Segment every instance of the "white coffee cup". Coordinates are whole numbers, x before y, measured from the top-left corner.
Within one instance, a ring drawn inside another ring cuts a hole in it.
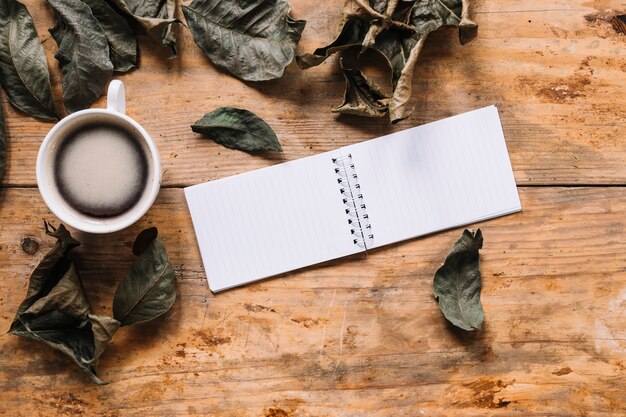
[[[121,230],[133,224],[147,212],[154,202],[160,189],[161,177],[161,166],[159,152],[153,140],[145,129],[131,118],[125,115],[125,93],[124,84],[118,80],[113,80],[109,85],[106,109],[89,109],[76,112],[64,118],[53,127],[44,139],[39,151],[36,164],[36,174],[39,190],[45,202],[51,211],[64,223],[78,230],[91,233],[109,233]],[[93,217],[83,213],[74,208],[63,198],[55,181],[54,168],[56,152],[67,135],[80,130],[80,126],[95,121],[113,124],[123,129],[142,142],[139,144],[146,155],[148,160],[147,180],[146,185],[138,201],[128,210],[118,215],[111,217]]]

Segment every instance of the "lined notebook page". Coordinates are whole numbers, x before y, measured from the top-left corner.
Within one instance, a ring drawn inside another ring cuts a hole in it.
[[[211,291],[218,291],[310,265],[363,251],[353,243],[340,194],[331,153],[325,153],[314,156],[186,188],[185,194],[191,214],[209,284]]]
[[[347,147],[341,150],[352,155],[375,239],[367,244],[368,249],[378,247],[441,230],[459,226],[519,211],[521,206],[497,110],[491,106]]]

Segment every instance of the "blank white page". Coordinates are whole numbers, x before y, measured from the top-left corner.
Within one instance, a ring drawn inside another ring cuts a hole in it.
[[[363,251],[361,247],[354,245],[340,193],[331,153],[323,153],[318,155],[186,188],[185,193],[190,211],[210,289],[215,292],[310,265]]]
[[[414,237],[520,211],[521,206],[497,109],[491,106],[343,148],[342,152],[351,154],[361,188],[374,239],[366,244],[368,249],[382,246]]]

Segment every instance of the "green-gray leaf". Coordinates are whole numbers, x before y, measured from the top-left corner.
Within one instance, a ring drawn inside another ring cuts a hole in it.
[[[341,61],[342,72],[346,81],[346,87],[344,95],[344,102],[339,106],[331,111],[340,113],[362,115],[370,117],[382,117],[387,114],[388,106],[388,97],[376,83],[369,79],[358,69],[348,69],[343,67],[343,62]]]
[[[49,73],[45,54],[37,35],[31,16],[25,6],[16,0],[2,0],[0,4],[0,81],[6,91],[10,101],[15,107],[28,114],[46,120],[52,120],[57,118],[51,92]]]
[[[111,318],[92,315],[79,277],[68,253],[79,244],[61,224],[57,230],[46,223],[46,233],[57,239],[55,246],[42,260],[30,276],[27,296],[19,307],[8,334],[15,335],[42,342],[70,357],[92,381],[99,384],[104,383],[96,376],[96,370],[99,359],[107,343],[120,326],[119,322]]]
[[[452,250],[446,258],[443,266],[436,271],[434,278],[433,287],[434,295],[438,302],[440,308],[447,320],[457,327],[467,331],[480,330],[485,319],[480,300],[480,295],[482,284],[479,263],[479,251],[482,247],[483,239],[480,229],[474,234],[466,229],[460,238],[455,244]]]
[[[112,8],[103,0],[81,0],[89,6],[94,16],[102,28],[105,34],[109,45],[110,59],[113,65],[113,70],[117,72],[125,72],[129,71],[136,66],[137,58],[137,44],[135,36],[127,21]]]
[[[116,290],[113,303],[113,312],[115,319],[122,323],[122,327],[151,320],[167,312],[176,299],[176,278],[165,247],[162,241],[155,235],[152,241],[134,263],[129,271]],[[141,233],[137,238],[143,238],[147,234]]]
[[[160,43],[165,47],[169,47],[172,53],[171,58],[176,57],[176,39],[172,24],[180,21],[174,18],[176,4],[175,0],[158,0],[154,1],[136,0],[109,0],[126,13],[134,18],[146,31],[151,38]]]
[[[3,108],[0,103],[0,182],[3,178],[6,170],[7,155],[8,143],[8,138],[4,116]]]
[[[259,81],[280,78],[286,66],[293,60],[295,47],[299,41],[306,22],[302,20],[294,20],[288,15],[291,8],[287,0],[251,0],[245,1],[193,0],[190,5],[182,7],[184,14],[195,41],[214,64],[247,81]]]
[[[191,127],[194,132],[206,135],[216,142],[229,148],[248,152],[267,151],[283,151],[276,135],[269,125],[263,120],[250,111],[242,109],[227,107],[222,107],[208,113]]]
[[[66,110],[70,113],[90,107],[93,102],[99,98],[113,71],[113,65],[110,60],[108,43],[104,31],[92,13],[88,5],[79,0],[47,0],[62,20],[50,31],[58,45],[58,50],[55,56],[60,63],[62,74],[63,98]]]

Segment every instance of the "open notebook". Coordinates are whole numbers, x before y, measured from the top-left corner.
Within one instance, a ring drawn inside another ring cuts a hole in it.
[[[520,211],[521,206],[497,110],[491,106],[329,152],[186,188],[185,191],[210,289],[215,292],[296,269],[434,232]]]

